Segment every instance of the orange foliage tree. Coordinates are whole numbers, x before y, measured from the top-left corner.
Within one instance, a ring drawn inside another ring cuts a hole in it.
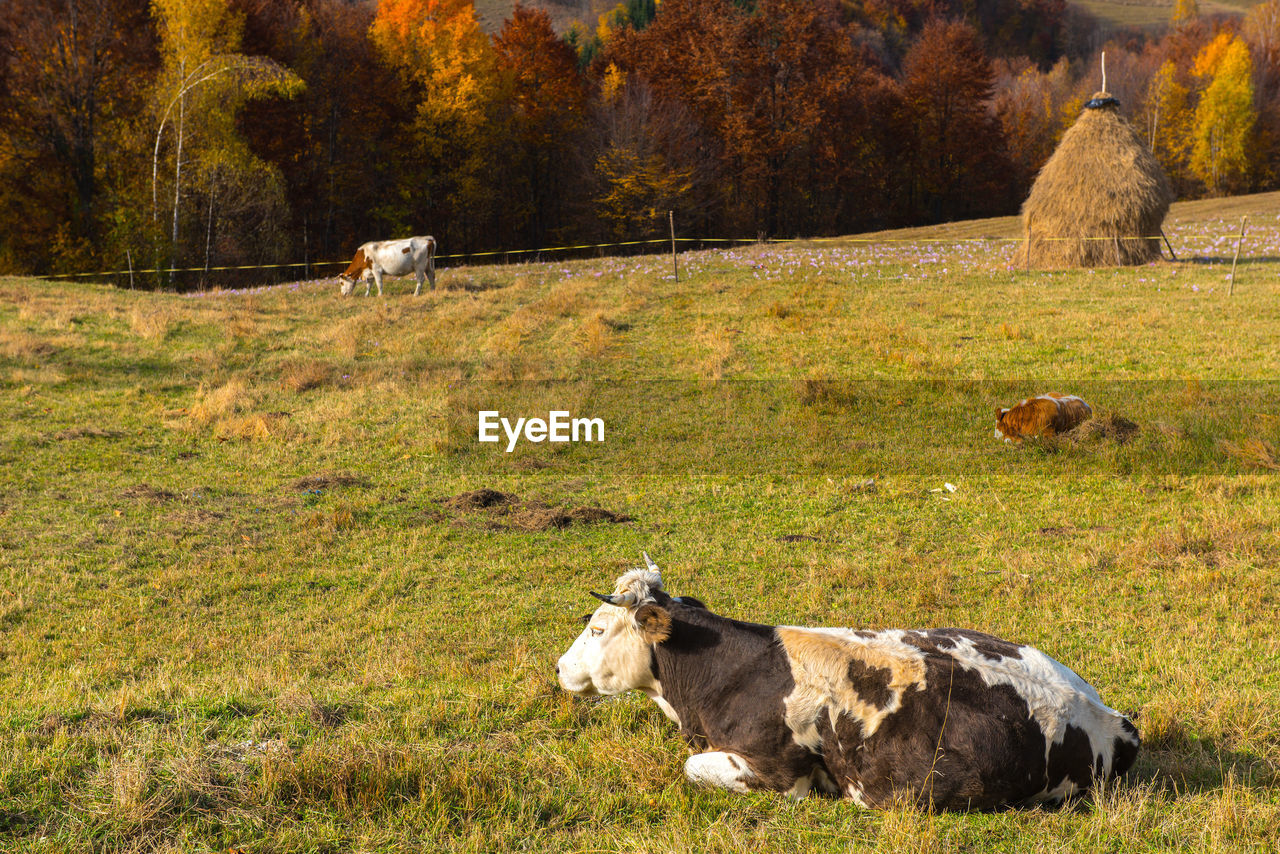
[[[494,40],[497,67],[508,96],[505,106],[512,130],[513,156],[505,165],[509,175],[505,211],[514,220],[506,231],[522,241],[541,246],[553,229],[553,223],[567,223],[568,189],[573,160],[585,118],[586,91],[573,48],[557,36],[546,13],[518,3]]]
[[[1003,138],[991,106],[994,73],[973,28],[965,23],[935,19],[927,24],[905,58],[903,72],[903,102],[912,131],[909,142],[911,205],[918,216],[930,221],[988,215],[1004,210],[1010,202],[1007,183],[1001,178],[1008,170]]]
[[[649,28],[621,36],[609,54],[621,68],[635,72],[653,88],[657,101],[674,101],[698,119],[719,155],[725,220],[732,229],[777,234],[785,222],[793,227],[811,228],[820,212],[813,189],[832,185],[843,164],[836,161],[842,146],[829,121],[837,115],[862,116],[864,111],[847,107],[876,82],[867,57],[856,48],[833,0],[759,0],[746,8],[727,0],[668,0]],[[845,127],[840,134],[856,133],[858,129]]]
[[[387,64],[400,75],[416,112],[407,153],[409,169],[401,185],[397,208],[398,231],[419,233],[437,229],[436,223],[447,222],[464,252],[481,245],[501,207],[501,187],[492,181],[492,164],[504,161],[507,135],[500,125],[500,108],[507,96],[490,39],[481,29],[471,0],[381,0],[368,34]]]

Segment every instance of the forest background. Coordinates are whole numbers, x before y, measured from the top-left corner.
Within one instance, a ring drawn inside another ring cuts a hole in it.
[[[7,0],[0,12],[0,272],[61,273],[102,269],[192,267],[334,261],[367,240],[432,232],[446,254],[650,238],[665,233],[670,209],[686,234],[712,238],[819,236],[1014,213],[1065,130],[1101,83],[1098,54],[1106,51],[1107,87],[1164,165],[1180,199],[1280,189],[1280,0],[1204,15],[1193,0],[1177,0],[1164,26],[1105,27],[1084,8],[1054,0],[626,0],[588,25],[566,22],[582,0],[514,6],[499,25],[466,0]],[[156,275],[139,284],[195,288],[204,277]]]

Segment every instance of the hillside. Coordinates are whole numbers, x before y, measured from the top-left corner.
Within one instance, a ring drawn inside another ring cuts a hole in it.
[[[1150,29],[1161,27],[1169,23],[1175,4],[1172,0],[1072,0],[1073,4],[1086,10],[1100,21],[1114,28],[1135,27]],[[1239,15],[1258,4],[1259,0],[1207,0],[1198,4],[1203,15]]]
[[[1168,24],[1175,4],[1172,0],[1071,0],[1074,5],[1080,6],[1106,25],[1117,28],[1128,27],[1154,28]],[[564,31],[574,21],[581,21],[592,31],[600,14],[619,4],[602,0],[529,0],[526,5],[544,9],[550,16],[558,31]],[[476,0],[477,13],[485,29],[491,32],[499,29],[515,4],[513,0]],[[1238,15],[1258,4],[1259,0],[1205,0],[1198,5],[1204,15],[1225,14]]]
[[[524,5],[545,10],[551,18],[557,31],[563,32],[575,21],[581,22],[589,32],[594,32],[599,15],[613,8],[618,3],[605,0],[531,0]],[[475,4],[477,15],[486,31],[495,32],[500,29],[505,18],[509,17],[511,9],[515,6],[514,0],[478,0]]]

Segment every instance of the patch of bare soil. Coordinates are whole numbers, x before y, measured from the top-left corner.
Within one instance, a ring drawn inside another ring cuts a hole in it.
[[[125,498],[149,501],[155,503],[159,503],[173,500],[178,497],[176,493],[144,483],[140,483],[123,489],[120,497]]]
[[[103,429],[95,426],[85,426],[63,430],[55,433],[49,438],[59,441],[87,438],[118,438],[124,435],[123,431]]]
[[[538,501],[524,501],[515,495],[488,489],[481,489],[438,500],[435,502],[456,513],[470,514],[473,519],[477,513],[484,525],[493,530],[513,530],[525,532],[537,532],[567,528],[573,525],[604,523],[618,524],[632,521],[631,517],[604,508],[588,506],[572,507],[553,507]]]
[[[517,496],[490,489],[485,488],[463,493],[437,501],[450,509],[463,512],[496,507],[506,507],[520,502]]]
[[[1093,442],[1107,440],[1121,445],[1141,430],[1138,424],[1112,412],[1104,417],[1093,418],[1080,424],[1063,435],[1071,441],[1076,443]]]
[[[292,487],[295,491],[301,492],[338,487],[367,487],[371,485],[367,479],[346,472],[323,472],[315,475],[302,477],[293,482]]]

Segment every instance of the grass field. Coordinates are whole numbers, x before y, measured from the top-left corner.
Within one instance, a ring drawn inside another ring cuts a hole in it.
[[[1280,461],[1280,195],[1178,206],[1165,227],[1181,261],[1128,270],[1028,272],[1010,268],[1006,221],[863,238],[682,254],[679,283],[660,256],[443,271],[440,290],[415,299],[396,281],[385,299],[340,298],[332,281],[182,296],[0,278],[0,849],[7,851],[756,851],[1274,851],[1280,832]],[[581,700],[556,689],[552,668],[595,600],[645,549],[663,566],[667,585],[735,618],[862,627],[966,625],[1034,644],[1078,671],[1141,727],[1145,745],[1133,774],[1091,801],[1064,810],[932,815],[908,809],[866,812],[845,801],[737,795],[690,788],[675,728],[642,696]],[[1053,389],[1084,392],[1103,419],[1122,415],[1140,427],[1126,442],[1110,432],[1013,448],[991,438],[994,406]],[[534,416],[559,407],[606,421],[603,445],[527,445],[511,453],[474,441],[477,408]],[[1233,296],[1226,279],[1241,214],[1252,216]]]

